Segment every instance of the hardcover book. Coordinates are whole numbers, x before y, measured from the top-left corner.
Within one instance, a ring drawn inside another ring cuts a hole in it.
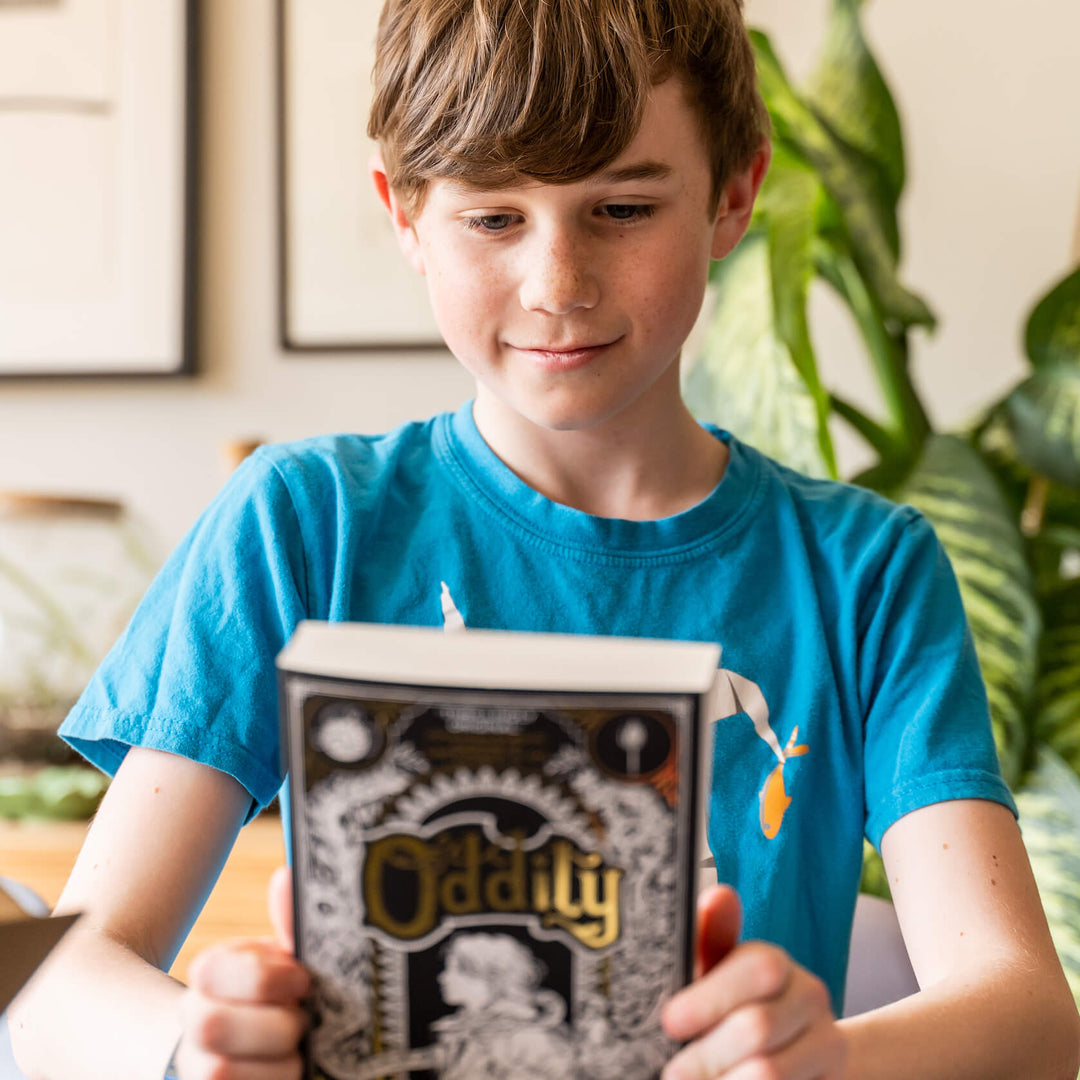
[[[706,744],[720,649],[699,643],[307,622],[278,658],[289,803],[297,955],[313,973],[312,1022],[304,1047],[309,1080],[372,1080],[376,1078],[652,1080],[676,1049],[659,1026],[660,1006],[691,977],[695,905],[711,747]]]

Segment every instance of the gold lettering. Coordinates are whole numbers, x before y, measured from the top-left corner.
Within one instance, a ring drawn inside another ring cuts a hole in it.
[[[591,948],[600,948],[617,940],[619,933],[619,883],[624,871],[616,868],[603,869],[603,897],[599,885],[603,861],[600,852],[578,853],[562,840],[555,845],[565,844],[565,850],[556,852],[556,883],[554,909],[544,916],[543,925],[563,928]],[[570,894],[570,885],[560,889],[560,871],[564,870],[568,879],[571,871],[571,862],[577,871],[576,875],[581,903],[562,903]],[[596,921],[591,921],[583,916],[593,917]]]
[[[415,940],[433,931],[443,916],[462,916],[484,912],[525,913],[531,909],[543,926],[563,929],[589,948],[600,949],[618,940],[621,930],[619,896],[624,870],[605,866],[601,852],[580,852],[570,840],[560,838],[527,856],[522,835],[516,833],[509,849],[485,841],[481,828],[460,827],[426,840],[405,834],[388,836],[369,844],[362,873],[363,894],[370,924],[401,940]],[[398,894],[397,915],[401,914],[400,895],[411,896],[415,891],[415,909],[408,918],[399,918],[388,909],[387,898]]]
[[[607,868],[602,871],[603,883],[603,898],[599,896],[598,883],[601,875],[592,870],[581,875],[582,906],[585,914],[600,919],[599,923],[593,924],[596,933],[587,938],[583,936],[579,939],[595,948],[600,948],[617,940],[620,931],[619,912],[619,884],[624,871],[616,868]]]
[[[441,899],[444,910],[453,915],[475,914],[482,911],[480,895],[480,836],[478,832],[470,831],[465,836],[461,844],[460,870],[447,873],[443,879],[441,889]]]
[[[519,840],[508,856],[509,865],[507,869],[500,869],[488,875],[484,885],[485,898],[490,910],[502,912],[519,912],[527,910],[525,854]],[[489,862],[499,867],[507,857],[496,848],[492,847]]]
[[[548,871],[549,861],[545,853],[539,852],[532,857],[533,874],[532,879],[533,891],[533,911],[539,914],[546,912],[551,908],[551,879]]]
[[[595,924],[583,924],[575,919],[565,917],[556,912],[549,912],[542,917],[542,925],[547,928],[552,927],[563,929],[584,944],[591,946],[591,939],[595,934]]]
[[[581,905],[572,901],[573,869],[574,854],[572,845],[566,840],[557,840],[553,845],[553,906],[556,911],[567,918],[575,919],[580,918],[582,911]]]
[[[436,925],[436,891],[435,870],[428,845],[418,838],[405,835],[394,835],[374,842],[368,848],[363,874],[363,887],[364,899],[371,923],[394,937],[409,940],[421,937]],[[412,918],[403,922],[397,920],[390,914],[385,904],[386,889],[383,870],[385,864],[415,875],[417,896],[416,909]]]

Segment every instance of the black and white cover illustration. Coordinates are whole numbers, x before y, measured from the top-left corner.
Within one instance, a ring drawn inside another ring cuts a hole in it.
[[[692,949],[697,770],[694,764],[700,703],[696,696],[510,692],[385,686],[288,673],[284,684],[288,729],[298,955],[316,975],[306,1075],[313,1080],[372,1080],[376,1078],[652,1080],[676,1049],[659,1027],[659,1007],[689,977]]]

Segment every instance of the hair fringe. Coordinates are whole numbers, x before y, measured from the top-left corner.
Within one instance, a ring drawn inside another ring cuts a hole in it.
[[[578,181],[605,167],[624,151],[638,131],[651,87],[675,74],[684,79],[701,122],[712,165],[714,199],[731,173],[747,166],[769,129],[768,115],[757,91],[753,57],[742,16],[742,0],[387,0],[379,23],[369,135],[382,144],[390,182],[409,212],[419,210],[428,181],[441,177],[484,187],[502,187],[524,178],[555,183]]]

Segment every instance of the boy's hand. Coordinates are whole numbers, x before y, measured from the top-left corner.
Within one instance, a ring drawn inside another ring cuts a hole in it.
[[[832,1014],[829,994],[823,982],[793,961],[782,949],[762,942],[737,943],[741,914],[738,897],[730,887],[718,886],[703,894],[698,906],[697,980],[667,1003],[662,1016],[665,1031],[673,1040],[694,1040],[671,1059],[662,1076],[665,1080],[841,1080],[847,1053],[844,1037]]]
[[[183,1033],[176,1056],[176,1070],[182,1080],[296,1080],[303,1072],[298,1046],[307,1021],[299,1002],[310,988],[310,976],[293,955],[290,870],[281,867],[272,877],[268,893],[268,905],[276,939],[242,939],[214,946],[197,955],[189,969],[189,985],[182,1002]]]

